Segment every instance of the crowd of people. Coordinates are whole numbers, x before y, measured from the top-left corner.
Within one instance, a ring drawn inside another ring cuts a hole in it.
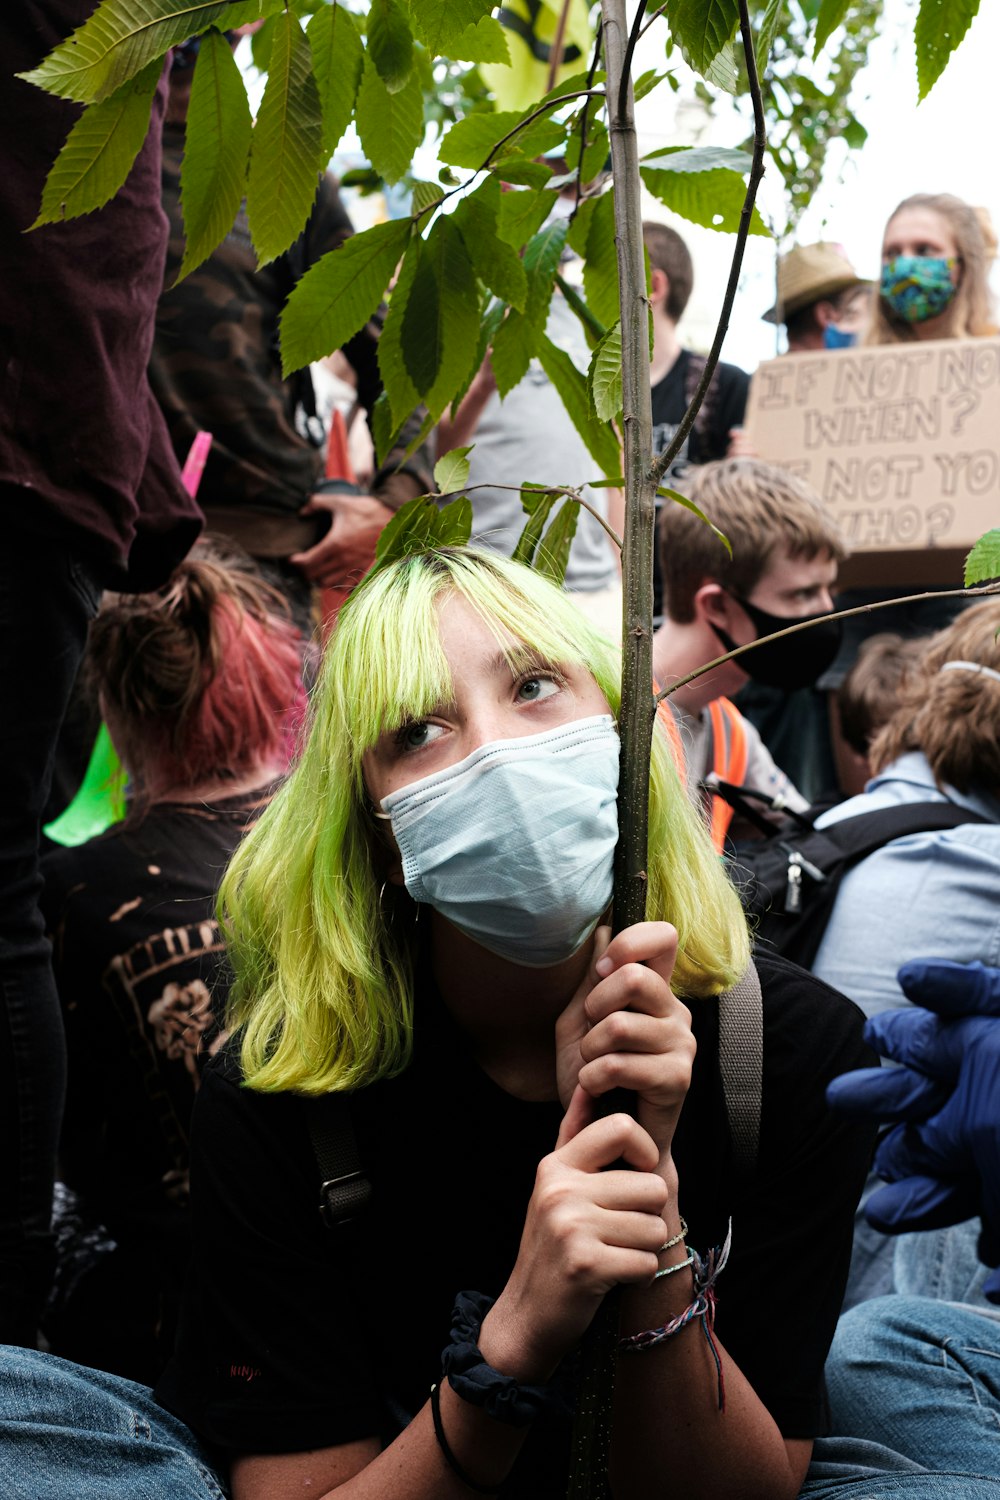
[[[668,480],[690,506],[665,501],[657,517],[654,689],[645,921],[616,929],[612,897],[618,826],[621,566],[611,540],[622,497],[589,489],[563,585],[514,559],[521,481],[584,486],[593,464],[539,363],[501,402],[488,353],[457,408],[408,456],[420,409],[363,491],[330,474],[310,379],[282,377],[275,329],[290,286],[353,229],[331,178],[293,250],[258,272],[242,211],[220,248],[177,285],[184,236],[177,192],[196,41],[174,50],[129,189],[88,219],[48,228],[25,249],[28,204],[58,131],[55,102],[10,75],[1,87],[38,127],[26,135],[0,110],[0,144],[16,167],[1,186],[8,367],[19,386],[0,430],[0,476],[13,538],[0,574],[8,710],[0,862],[0,1173],[0,1482],[16,1500],[107,1496],[255,1500],[302,1496],[552,1499],[566,1492],[598,1323],[612,1308],[608,1428],[607,1494],[767,1500],[983,1500],[1000,1495],[1000,1068],[1000,600],[927,600],[839,622],[838,572],[849,551],[827,507],[805,481],[754,451],[743,422],[751,375],[723,363]],[[797,246],[779,264],[775,307],[790,353],[996,334],[987,282],[994,245],[984,212],[941,193],[906,199],[885,225],[878,284],[864,281],[833,243]],[[653,454],[668,448],[706,364],[680,337],[695,266],[677,229],[649,222]],[[401,548],[371,567],[376,540],[402,503],[432,490],[434,457],[473,442],[471,544]],[[62,845],[42,834],[54,800],[71,801],[98,724],[119,761],[126,813],[96,838]],[[6,17],[12,69],[25,70],[74,20],[75,0]],[[365,414],[377,403],[381,311],[339,355]],[[788,868],[775,922],[758,926],[742,873],[775,849]],[[570,301],[556,290],[546,334],[582,364],[587,344]],[[213,436],[196,501],[181,468],[199,432]],[[814,925],[808,958],[783,944],[781,915]],[[83,287],[95,245],[121,253],[112,277]],[[33,338],[45,296],[59,336]],[[324,620],[323,588],[347,600]]]

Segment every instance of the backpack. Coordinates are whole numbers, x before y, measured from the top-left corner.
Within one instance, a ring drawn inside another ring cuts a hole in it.
[[[795,815],[790,826],[777,831],[752,811],[745,800],[748,795],[761,802],[771,799],[750,789],[713,780],[712,789],[766,831],[766,837],[727,848],[727,870],[753,923],[755,942],[808,969],[815,959],[845,874],[872,853],[895,840],[915,833],[941,831],[973,823],[987,823],[988,819],[950,802],[924,802],[898,805],[848,817],[819,831],[811,824],[828,807],[819,806],[802,815]]]

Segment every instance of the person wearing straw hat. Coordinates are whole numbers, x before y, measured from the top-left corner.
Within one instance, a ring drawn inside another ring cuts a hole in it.
[[[818,242],[810,245],[795,246],[778,260],[776,304],[763,314],[764,321],[785,324],[789,353],[848,347],[857,342],[867,323],[871,283],[859,277],[839,245],[829,242]]]

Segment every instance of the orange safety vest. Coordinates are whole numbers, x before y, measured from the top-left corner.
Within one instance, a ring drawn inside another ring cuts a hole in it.
[[[738,784],[744,783],[748,764],[748,741],[743,716],[730,700],[720,697],[709,704],[709,721],[712,743],[712,770],[719,779]],[[686,760],[678,726],[667,699],[660,703],[657,711],[660,724],[667,737],[681,781],[686,784]],[[725,838],[734,814],[734,809],[720,797],[714,795],[711,799],[710,832],[716,851],[722,853]],[[659,689],[654,681],[654,691],[658,693]]]

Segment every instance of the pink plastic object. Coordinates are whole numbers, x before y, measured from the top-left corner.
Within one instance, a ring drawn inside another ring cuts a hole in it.
[[[187,491],[192,497],[196,496],[204,469],[208,453],[213,441],[213,435],[209,432],[200,429],[195,435],[182,471],[182,481]]]

